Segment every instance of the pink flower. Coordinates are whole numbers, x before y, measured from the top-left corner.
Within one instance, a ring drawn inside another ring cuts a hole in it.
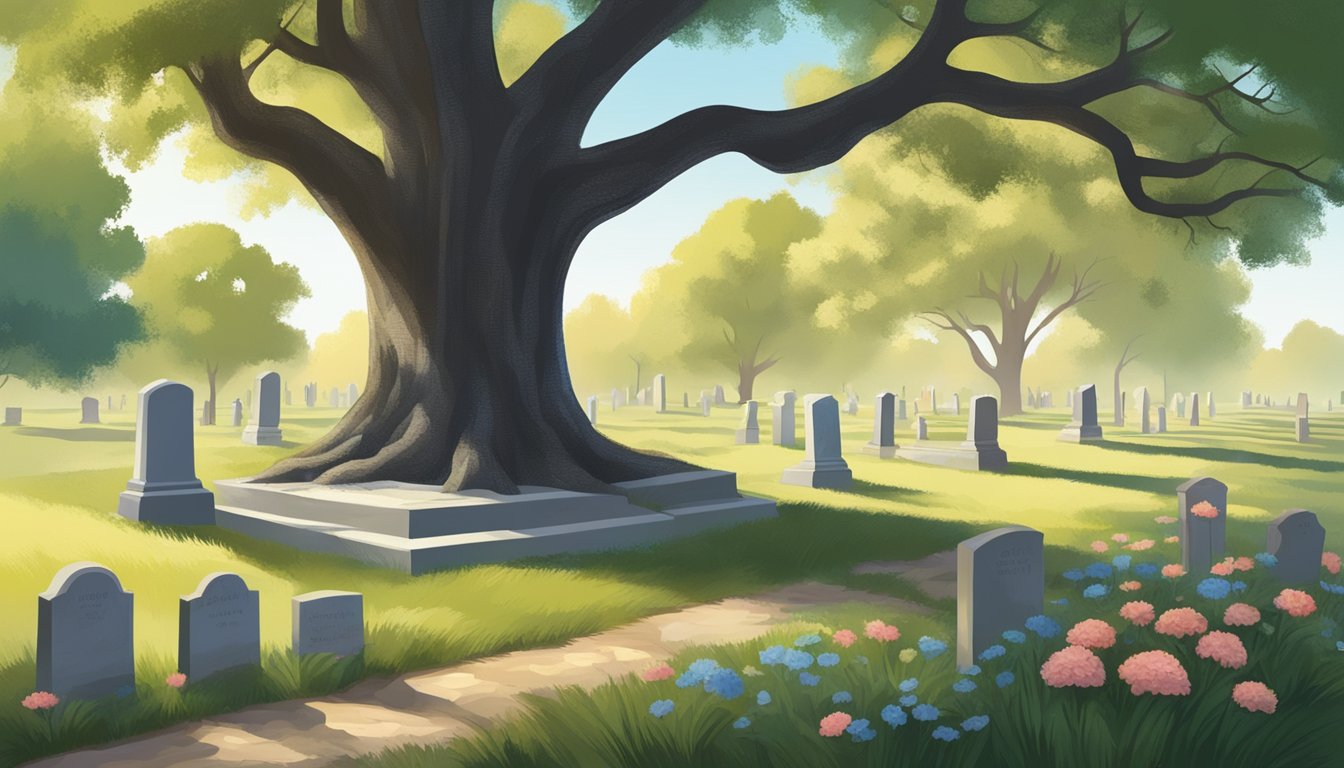
[[[1155,541],[1152,539],[1142,539],[1132,543],[1125,547],[1127,549],[1133,551],[1144,551],[1150,549],[1155,545]]]
[[[165,683],[170,687],[177,689],[183,688],[187,680],[187,676],[182,673],[178,672],[170,675],[165,679]]]
[[[1333,575],[1338,575],[1341,570],[1341,558],[1339,554],[1327,551],[1322,554],[1322,565]]]
[[[1174,637],[1192,636],[1204,633],[1208,629],[1207,619],[1192,608],[1186,607],[1168,609],[1158,618],[1154,627],[1156,632]]]
[[[1294,617],[1299,618],[1308,616],[1316,610],[1316,605],[1314,600],[1308,593],[1293,589],[1284,589],[1274,598],[1273,602],[1276,607]]]
[[[852,722],[852,717],[848,714],[841,712],[835,712],[821,719],[819,730],[820,735],[827,737],[837,737],[843,735],[846,729]]]
[[[1210,573],[1220,576],[1227,576],[1232,574],[1234,570],[1232,562],[1224,561],[1213,565],[1210,569]]]
[[[1105,672],[1102,662],[1091,650],[1077,645],[1069,645],[1051,655],[1041,667],[1041,678],[1052,687],[1099,687],[1104,684]]]
[[[1225,624],[1231,626],[1252,626],[1260,621],[1261,615],[1257,608],[1244,603],[1233,603],[1226,608],[1223,619]]]
[[[1090,546],[1093,551],[1097,553],[1102,553],[1108,550],[1109,546],[1106,542],[1098,540],[1092,542]]]
[[[865,634],[868,638],[885,642],[892,642],[900,638],[900,633],[897,627],[886,624],[879,620],[866,622],[865,629]]]
[[[55,707],[59,702],[59,697],[52,693],[44,691],[37,691],[23,698],[21,703],[23,707],[33,711],[42,710],[49,710]]]
[[[1160,695],[1188,695],[1192,688],[1187,674],[1177,658],[1166,652],[1154,650],[1139,653],[1132,656],[1119,666],[1118,675],[1125,682],[1129,684],[1134,695],[1149,693]]]
[[[1123,544],[1129,541],[1128,535],[1123,533],[1116,533],[1111,536],[1112,541]]]
[[[1155,522],[1162,524],[1172,524],[1177,522],[1177,518],[1169,516],[1163,515],[1155,518]]]
[[[676,675],[675,671],[672,667],[665,663],[660,663],[643,671],[640,675],[641,679],[647,682],[654,682],[668,679]]]
[[[1239,669],[1247,663],[1247,651],[1239,638],[1233,634],[1221,631],[1213,631],[1202,636],[1197,643],[1196,652],[1200,658],[1212,659],[1225,668],[1232,669]]]
[[[1236,704],[1249,711],[1271,714],[1275,712],[1277,704],[1277,698],[1274,692],[1263,683],[1251,681],[1238,683],[1233,689],[1232,697]]]
[[[856,641],[857,637],[853,631],[847,629],[843,629],[834,633],[832,636],[833,641],[842,647],[847,648],[851,646]]]
[[[1207,501],[1201,501],[1192,506],[1189,511],[1194,516],[1207,519],[1217,518],[1219,515],[1219,510]]]
[[[1119,610],[1120,616],[1137,626],[1146,626],[1154,621],[1155,615],[1154,605],[1144,601],[1133,601],[1125,604]]]
[[[1129,592],[1132,591],[1136,591],[1140,589],[1142,585],[1139,581],[1132,580],[1126,581],[1118,585],[1120,590]]]
[[[1234,570],[1244,572],[1253,570],[1255,566],[1255,561],[1249,557],[1242,556],[1235,558],[1232,563]]]
[[[1174,544],[1179,543],[1180,537],[1175,535],[1164,538],[1164,542],[1168,544]]]
[[[1066,638],[1069,644],[1094,649],[1103,649],[1112,647],[1116,640],[1116,633],[1113,627],[1107,622],[1096,619],[1086,619],[1076,624],[1068,632]]]
[[[1173,563],[1163,566],[1161,570],[1162,577],[1174,579],[1184,575],[1185,571],[1184,567],[1180,564]]]

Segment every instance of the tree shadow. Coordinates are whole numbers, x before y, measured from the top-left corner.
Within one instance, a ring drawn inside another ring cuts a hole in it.
[[[1046,479],[1056,479],[1157,494],[1172,494],[1180,484],[1185,482],[1190,478],[1178,477],[1155,477],[1140,475],[1074,470],[1051,466],[1020,462],[1010,462],[1006,468],[997,470],[998,474]]]
[[[19,435],[59,439],[64,441],[85,442],[134,442],[135,434],[133,430],[101,427],[82,427],[66,429],[39,427],[20,427],[15,431]]]
[[[1325,472],[1344,470],[1344,462],[1277,455],[1246,450],[1199,446],[1186,447],[1102,441],[1090,444],[1103,449],[1150,455],[1165,455],[1199,459],[1210,462],[1259,464],[1277,469],[1301,469]]]
[[[923,490],[883,484],[855,478],[851,487],[840,492],[849,493],[877,499],[894,500],[925,495],[929,492]]]
[[[1030,422],[1010,420],[1002,420],[998,423],[1000,427],[1010,427],[1022,429],[1045,431],[1058,431],[1068,422]]]

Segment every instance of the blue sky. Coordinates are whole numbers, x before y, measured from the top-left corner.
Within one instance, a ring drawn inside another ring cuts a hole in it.
[[[182,153],[167,146],[154,163],[128,176],[134,199],[124,218],[145,236],[156,236],[190,220],[219,221],[235,227],[246,241],[262,244],[278,258],[296,264],[313,290],[313,297],[298,304],[290,319],[310,336],[334,329],[345,312],[365,306],[362,283],[350,252],[332,224],[319,213],[293,204],[267,218],[244,221],[235,216],[235,187],[229,182],[198,184],[181,178]],[[806,28],[793,31],[777,44],[713,50],[689,50],[665,44],[656,49],[621,81],[595,114],[584,141],[588,144],[625,135],[654,125],[685,110],[712,103],[729,103],[758,108],[784,107],[784,82],[800,65],[836,63],[836,50],[819,32]],[[642,273],[666,260],[675,244],[698,228],[708,213],[734,197],[764,197],[786,188],[806,204],[826,212],[830,195],[816,177],[792,178],[777,176],[736,155],[716,158],[693,169],[635,208],[596,229],[581,246],[571,271],[565,305],[573,308],[589,293],[603,293],[625,303],[638,288]],[[1251,273],[1254,289],[1245,313],[1264,330],[1267,344],[1274,347],[1297,321],[1306,317],[1344,332],[1344,302],[1339,301],[1344,279],[1344,211],[1335,210],[1327,218],[1327,233],[1312,245],[1313,259],[1310,267],[1280,267]],[[0,48],[0,82],[6,80],[11,54]]]

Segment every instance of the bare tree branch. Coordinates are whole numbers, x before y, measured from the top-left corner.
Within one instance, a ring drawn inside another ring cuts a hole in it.
[[[919,314],[919,317],[937,328],[957,333],[965,342],[976,365],[985,373],[993,377],[996,370],[996,365],[990,363],[970,332],[956,321],[944,310],[940,308]]]

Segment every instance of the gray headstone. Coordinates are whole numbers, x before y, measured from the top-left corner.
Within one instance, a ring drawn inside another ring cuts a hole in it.
[[[1158,406],[1156,410],[1157,422],[1156,433],[1165,433],[1167,430],[1167,421],[1166,417],[1167,411],[1165,406]]]
[[[1299,393],[1296,402],[1296,416],[1303,417],[1309,418],[1309,399],[1307,393]]]
[[[1038,407],[1038,402],[1036,396],[1029,386],[1027,389],[1027,403],[1029,408],[1034,408]]]
[[[107,409],[109,413],[113,412],[114,408],[114,403],[112,395],[108,395],[106,399],[107,405]]]
[[[140,391],[136,432],[136,455],[132,479],[119,497],[118,513],[128,519],[160,524],[214,524],[214,495],[203,488],[195,473],[192,392],[187,386],[164,379],[151,383]]]
[[[784,471],[781,481],[787,484],[801,485],[817,488],[848,488],[852,483],[852,474],[841,453],[841,439],[838,403],[833,396],[825,394],[810,394],[804,397],[803,409],[805,418],[806,454],[803,462]]]
[[[4,426],[18,426],[22,424],[22,407],[6,407],[4,410]]]
[[[1304,443],[1310,441],[1310,436],[1309,419],[1305,416],[1295,416],[1295,437],[1297,442]]]
[[[278,372],[268,371],[258,376],[254,385],[258,395],[253,402],[250,422],[243,432],[241,441],[255,445],[280,445],[283,441],[279,424],[281,407],[280,402],[281,381]]]
[[[936,392],[936,388],[930,386],[929,391],[929,403],[931,412],[935,415],[939,414]]]
[[[1008,465],[1006,454],[998,444],[998,400],[992,396],[982,395],[972,399],[966,439],[962,444],[962,449],[973,450],[979,455],[978,466],[981,470],[999,469]]]
[[[596,396],[590,396],[587,401],[587,414],[590,424],[597,425],[598,413],[598,405],[597,407],[598,399]]]
[[[610,393],[610,407],[612,411],[616,411],[620,406],[619,390],[613,388]]]
[[[754,400],[741,404],[742,417],[738,428],[735,432],[735,444],[759,444],[758,403]]]
[[[1284,583],[1314,585],[1320,580],[1325,534],[1325,530],[1314,513],[1306,510],[1298,509],[1285,512],[1269,524],[1267,534],[1267,551],[1279,560],[1272,570],[1275,577]]]
[[[1178,517],[1180,521],[1181,535],[1182,563],[1187,572],[1201,579],[1207,576],[1212,565],[1224,557],[1227,504],[1227,486],[1214,478],[1202,477],[1193,479],[1179,486],[1177,490]],[[1201,502],[1208,502],[1217,510],[1217,517],[1207,518],[1191,514],[1190,509]]]
[[[1190,419],[1189,423],[1191,427],[1200,425],[1200,397],[1198,393],[1191,393],[1190,400]]]
[[[959,416],[961,412],[961,401],[958,393],[953,393],[952,398],[953,414]]]
[[[707,417],[711,415],[712,400],[710,396],[707,394],[702,394],[700,402],[702,416]]]
[[[347,389],[347,401],[350,406],[353,406],[358,399],[359,395],[359,389],[355,383],[349,383]]]
[[[983,533],[960,543],[957,548],[957,665],[966,666],[976,663],[976,657],[986,648],[999,642],[1003,632],[1012,629],[1021,630],[1027,618],[1044,613],[1043,533],[1026,527],[1008,526]]]
[[[713,404],[716,405],[721,406],[725,404],[725,397],[723,385],[715,384],[713,391]]]
[[[1075,399],[1074,390],[1068,390],[1066,393],[1066,407],[1073,410]]]
[[[121,394],[120,401],[119,410],[123,411],[126,409],[127,399],[125,394]]]
[[[1151,403],[1149,393],[1146,387],[1139,387],[1135,393],[1135,404],[1139,411],[1140,421],[1140,431],[1144,434],[1152,433],[1152,426],[1150,418]]]
[[[917,416],[915,424],[915,439],[918,441],[924,441],[928,440],[927,418],[923,416]]]
[[[658,374],[654,376],[652,388],[653,394],[653,405],[656,413],[667,413],[667,405],[666,379],[664,374]]]
[[[878,456],[882,458],[891,458],[895,456],[897,447],[894,441],[894,428],[896,416],[896,397],[894,393],[887,391],[876,394],[875,401],[874,418],[872,438],[863,449],[865,453]]]
[[[99,414],[99,403],[98,399],[91,397],[84,397],[81,402],[81,409],[82,413],[80,423],[85,424],[96,424],[100,423]]]
[[[1184,395],[1180,393],[1176,393],[1173,397],[1169,411],[1174,411],[1177,419],[1185,417],[1185,406],[1186,404]]]
[[[36,689],[64,697],[87,699],[132,693],[134,688],[133,595],[124,590],[113,572],[93,562],[78,562],[62,568],[54,577],[48,589],[38,596],[37,670]]]
[[[207,575],[194,593],[180,597],[179,606],[179,628],[178,669],[191,681],[199,681],[218,672],[260,664],[259,596],[257,591],[248,589],[242,577],[232,573],[221,572]]]
[[[689,393],[684,391],[683,396],[683,401],[682,405],[683,409],[689,408]]]
[[[341,407],[341,391],[336,387],[332,387],[329,394],[329,406],[332,408],[337,408]]]
[[[856,395],[852,394],[847,396],[846,413],[851,416],[859,414],[859,403]]]
[[[1060,433],[1058,440],[1070,442],[1087,442],[1103,440],[1102,428],[1098,425],[1096,391],[1095,385],[1090,384],[1079,388],[1073,399],[1073,416],[1071,421]]]
[[[772,429],[772,444],[790,447],[795,446],[796,438],[796,394],[792,391],[781,391],[775,393],[775,397],[771,405]]]
[[[1243,409],[1251,407],[1252,403],[1252,393],[1249,391],[1243,391],[1241,394],[1241,406]]]
[[[1216,417],[1216,407],[1214,401],[1212,392],[1207,392],[1205,400],[1206,408],[1206,415],[1207,419],[1212,420]]]
[[[295,654],[301,656],[314,653],[329,653],[338,656],[348,656],[360,653],[364,647],[363,598],[361,593],[326,590],[295,596],[292,600],[292,641]]]
[[[232,426],[237,427],[242,426],[243,414],[244,405],[240,399],[234,399],[232,406]]]
[[[1262,394],[1257,394],[1255,397],[1255,403],[1258,405],[1262,404],[1263,398]]]
[[[903,396],[897,400],[897,413],[896,417],[899,422],[904,423],[907,419],[907,403]]]

